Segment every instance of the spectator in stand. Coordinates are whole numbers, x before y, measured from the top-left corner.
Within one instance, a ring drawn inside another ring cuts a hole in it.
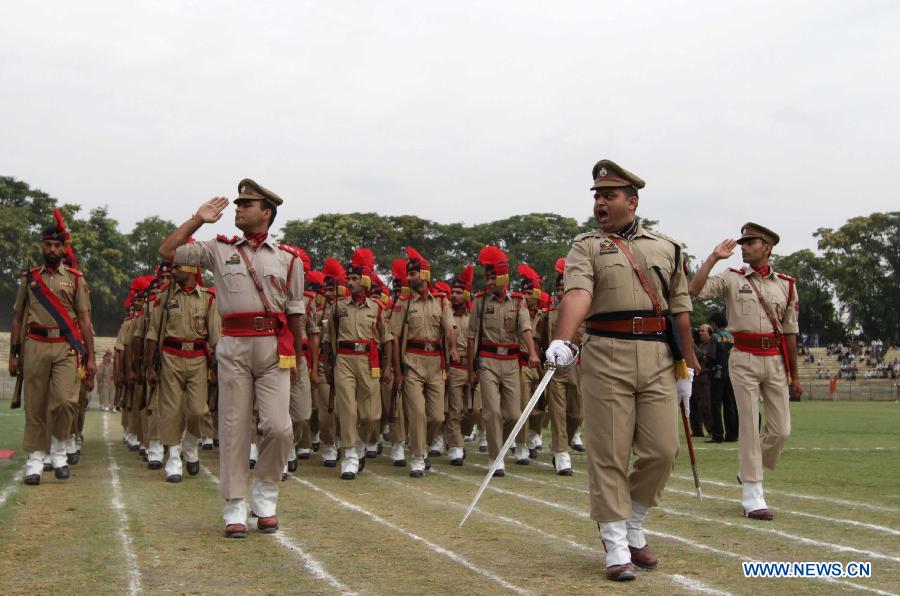
[[[710,385],[709,372],[707,366],[703,364],[706,347],[709,343],[711,330],[709,325],[703,324],[693,329],[694,349],[698,359],[702,367],[700,372],[694,375],[693,381],[692,392],[690,399],[690,416],[691,436],[696,437],[704,437],[704,425],[709,432],[711,427],[710,412]]]
[[[831,400],[834,401],[837,399],[837,378],[833,373],[829,382],[829,395]]]

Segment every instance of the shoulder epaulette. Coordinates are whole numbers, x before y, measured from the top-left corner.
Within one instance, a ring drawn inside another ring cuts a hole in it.
[[[410,294],[407,294],[399,296],[399,301],[408,301],[411,299],[412,295]]]
[[[732,268],[728,268],[728,270],[739,274],[743,276],[746,272],[744,268],[738,269]]]
[[[29,273],[35,273],[40,271],[41,267],[35,267],[31,269],[24,272],[23,273],[22,275],[25,276]]]
[[[235,235],[230,238],[223,234],[219,234],[216,238],[217,241],[222,242],[228,244],[233,244],[237,243],[239,239],[237,235]]]
[[[514,298],[520,299],[524,299],[524,294],[523,294],[519,292],[511,292],[510,295]]]
[[[431,296],[442,298],[440,297],[445,297],[448,295],[444,292],[436,290],[435,290],[431,292]]]
[[[648,234],[668,241],[679,247],[681,246],[681,243],[674,239],[656,230],[646,230],[645,228],[644,232]]]
[[[598,230],[591,230],[593,231],[586,232],[578,235],[574,238],[573,242],[577,242],[590,237],[605,237],[605,234]]]
[[[312,298],[314,299],[316,295],[315,292],[309,291],[310,290],[305,290],[303,294],[304,294],[305,297]]]
[[[776,273],[776,276],[782,279],[786,280],[790,282],[795,282],[795,278],[783,273]]]
[[[81,271],[71,267],[65,266],[65,270],[77,276],[81,276],[85,275]]]
[[[278,246],[279,249],[290,254],[295,257],[299,257],[300,255],[298,251],[294,248],[290,246],[286,245],[282,243],[279,243]]]
[[[483,297],[485,294],[485,292],[483,291],[479,291],[475,293],[474,297],[478,298],[479,297]]]

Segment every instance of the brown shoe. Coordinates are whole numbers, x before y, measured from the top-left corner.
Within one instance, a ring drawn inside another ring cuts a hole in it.
[[[224,534],[228,538],[245,538],[247,529],[245,524],[226,524]]]
[[[774,519],[774,514],[767,509],[759,509],[749,512],[750,513],[745,512],[746,517],[757,520],[770,521]]]
[[[259,532],[266,533],[273,533],[277,531],[279,527],[277,516],[273,516],[257,518],[257,527]]]
[[[643,570],[652,570],[656,568],[658,563],[658,560],[655,554],[650,550],[649,545],[645,544],[645,546],[639,549],[629,546],[629,550],[631,554],[631,562],[637,567]]]
[[[622,565],[607,566],[605,571],[607,579],[615,581],[628,581],[636,579],[636,571],[634,565],[631,563],[627,563]]]

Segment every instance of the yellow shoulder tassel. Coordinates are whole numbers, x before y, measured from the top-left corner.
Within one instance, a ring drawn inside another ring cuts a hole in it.
[[[675,376],[677,380],[690,379],[690,374],[685,360],[681,359],[674,364],[674,370]]]
[[[371,374],[372,378],[380,378],[381,376],[381,369],[379,368],[372,368],[371,370]]]
[[[279,356],[279,368],[286,369],[295,368],[297,365],[297,361],[296,356]]]

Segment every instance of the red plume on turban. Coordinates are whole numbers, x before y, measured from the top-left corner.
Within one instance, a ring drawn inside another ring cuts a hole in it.
[[[68,266],[74,269],[77,269],[77,257],[71,245],[70,244],[66,246],[65,255],[66,253],[65,259],[64,259]]]
[[[437,291],[449,295],[451,291],[451,287],[447,283],[443,281],[439,281],[434,286]]]
[[[430,281],[431,277],[430,272],[431,269],[430,262],[425,259],[417,250],[410,246],[406,246],[406,251],[409,261],[407,267],[407,272],[415,271],[419,271],[421,279],[424,281]]]
[[[311,270],[305,274],[305,281],[312,291],[321,291],[324,287],[325,278],[323,273],[315,270]]]
[[[346,274],[344,266],[335,258],[332,257],[325,260],[323,264],[323,272],[326,285],[341,285],[345,282]]]
[[[393,261],[391,268],[391,274],[394,279],[400,279],[402,286],[407,286],[407,261],[401,258],[398,258]]]
[[[542,278],[533,268],[525,264],[519,264],[516,270],[523,279],[522,288],[523,292],[530,289],[533,298],[540,299]]]
[[[373,252],[368,248],[359,248],[352,255],[348,273],[361,276],[361,284],[367,288],[372,288],[372,276],[374,272],[375,258]]]
[[[489,245],[483,248],[479,254],[479,262],[484,266],[486,271],[495,273],[497,275],[495,282],[497,286],[506,286],[509,282],[509,265],[507,256],[500,248]]]
[[[452,281],[452,287],[457,287],[461,288],[467,292],[471,291],[474,278],[474,265],[467,265],[457,278]]]
[[[70,238],[70,234],[66,227],[61,211],[58,208],[54,210],[55,225],[51,225],[44,228],[42,234],[42,240],[54,240],[64,243],[68,242]]]
[[[538,300],[538,304],[540,309],[545,311],[550,309],[551,305],[551,295],[544,291],[540,291],[540,297]]]
[[[564,273],[565,269],[565,261],[566,261],[565,257],[561,257],[556,260],[555,265],[555,270],[561,277]]]

